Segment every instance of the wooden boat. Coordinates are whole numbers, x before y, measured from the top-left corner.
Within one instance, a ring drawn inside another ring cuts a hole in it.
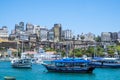
[[[81,59],[61,59],[59,60],[55,60],[51,62],[51,64],[42,63],[43,67],[44,65],[48,71],[53,72],[60,72],[73,73],[91,73],[95,68],[96,67],[89,66],[90,61]]]
[[[31,68],[32,66],[31,59],[30,59],[24,58],[26,59],[18,59],[11,62],[13,68]]]
[[[91,65],[96,67],[103,68],[120,68],[120,60],[117,58],[94,58],[92,61]]]

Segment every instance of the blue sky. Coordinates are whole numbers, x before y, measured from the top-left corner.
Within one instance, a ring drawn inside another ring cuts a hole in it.
[[[4,26],[4,25],[8,27],[10,33],[13,28],[14,30],[15,25],[21,21],[26,22],[24,23],[30,22],[28,23],[36,24],[41,26],[45,26],[49,29],[51,29],[55,23],[61,23],[62,25],[62,29],[70,29],[72,30],[74,34],[78,34],[91,32],[97,35],[100,35],[102,31],[103,32],[116,32],[120,31],[120,0],[0,0],[0,27]]]

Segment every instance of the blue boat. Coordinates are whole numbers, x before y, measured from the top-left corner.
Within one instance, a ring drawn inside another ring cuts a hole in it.
[[[97,57],[93,59],[91,65],[99,68],[120,68],[120,59],[116,58],[97,58]]]
[[[81,59],[74,59],[66,58],[68,59],[65,59],[55,60],[50,63],[52,64],[42,63],[43,67],[44,65],[48,71],[53,72],[59,72],[74,73],[92,73],[95,68],[96,67],[89,66],[90,61]]]

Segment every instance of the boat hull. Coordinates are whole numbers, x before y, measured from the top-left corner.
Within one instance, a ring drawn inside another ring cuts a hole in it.
[[[20,60],[15,60],[11,62],[11,64],[13,68],[31,68],[32,66],[31,59],[18,59]]]
[[[12,64],[12,67],[15,68],[31,68],[33,66],[30,64]]]
[[[88,67],[90,68],[86,67],[88,68],[82,68],[78,67],[80,68],[76,67],[77,68],[73,67],[57,67],[48,65],[44,65],[49,72],[57,72],[70,73],[92,73],[95,68],[93,67]]]
[[[108,63],[104,63],[98,62],[100,63],[96,62],[98,63],[93,63],[90,65],[100,68],[120,68],[120,64],[114,64]]]

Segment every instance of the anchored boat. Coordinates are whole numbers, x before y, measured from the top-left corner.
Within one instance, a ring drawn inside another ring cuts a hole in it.
[[[31,59],[24,58],[26,59],[21,59],[13,60],[11,63],[13,68],[31,68],[32,66]]]
[[[103,68],[120,68],[120,59],[116,58],[94,58],[92,61],[91,65],[96,67]]]
[[[66,59],[54,60],[50,63],[52,64],[42,63],[43,67],[44,65],[48,71],[53,72],[60,72],[75,73],[92,73],[95,68],[95,67],[89,65],[90,61],[89,60],[79,59],[71,59],[70,58]]]

